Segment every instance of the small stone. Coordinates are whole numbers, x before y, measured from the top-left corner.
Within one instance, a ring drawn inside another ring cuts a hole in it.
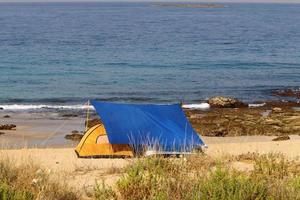
[[[10,118],[10,116],[8,115],[4,115],[3,118]]]
[[[62,117],[78,117],[78,115],[76,114],[63,114]]]
[[[71,134],[67,134],[65,137],[65,139],[73,140],[77,141],[82,139],[81,138],[84,136],[81,134],[77,133],[73,133]]]
[[[290,137],[287,135],[283,136],[279,136],[271,140],[274,141],[279,141],[290,140]]]
[[[0,107],[0,110],[4,110],[4,108],[2,107]]]
[[[0,135],[6,134],[4,132],[0,132]]]
[[[228,131],[222,128],[217,129],[219,130],[213,130],[209,135],[209,136],[222,137],[226,137],[224,136],[228,135]]]
[[[3,124],[5,125],[0,125],[0,130],[15,130],[16,129],[16,125],[12,124]]]

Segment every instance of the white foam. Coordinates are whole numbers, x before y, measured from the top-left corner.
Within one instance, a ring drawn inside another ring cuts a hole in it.
[[[210,109],[210,105],[207,103],[202,103],[198,104],[186,104],[181,106],[184,108],[189,109],[193,109],[206,110]]]
[[[260,103],[256,104],[249,104],[248,107],[261,107],[266,105],[266,103]]]
[[[26,110],[31,110],[50,109],[56,109],[75,110],[80,110],[89,108],[90,109],[94,109],[93,106],[84,105],[80,104],[74,105],[53,105],[41,104],[37,105],[31,104],[10,104],[6,105],[0,105],[0,108],[2,108],[5,110],[10,110],[14,111],[21,110],[19,111]],[[181,106],[184,108],[189,109],[193,109],[206,110],[210,109],[210,105],[207,103],[202,103],[198,104],[185,104]]]
[[[20,104],[12,104],[10,105],[0,105],[0,108],[3,108],[5,110],[30,110],[47,109],[66,109],[70,110],[75,109],[81,110],[79,109],[87,109],[88,107],[87,105],[50,105],[42,104],[38,105]],[[92,108],[92,106],[88,106],[90,107],[88,108]]]

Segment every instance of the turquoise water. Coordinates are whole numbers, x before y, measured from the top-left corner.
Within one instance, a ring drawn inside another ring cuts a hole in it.
[[[95,98],[100,100],[134,102],[174,102],[183,101],[188,103],[199,102],[213,95],[225,95],[232,96],[248,101],[272,99],[271,92],[274,89],[300,86],[300,4],[226,4],[224,8],[199,9],[194,8],[161,7],[150,3],[0,3],[0,105],[11,104],[73,104],[82,103],[89,99]]]

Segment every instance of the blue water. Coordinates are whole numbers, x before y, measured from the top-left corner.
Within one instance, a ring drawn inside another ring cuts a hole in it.
[[[223,95],[232,96],[248,101],[272,99],[271,90],[280,88],[300,86],[300,4],[225,4],[225,8],[212,8],[208,9],[192,8],[162,7],[149,3],[4,3],[0,3],[0,104],[19,103],[62,103],[66,104],[80,102],[93,98],[112,101],[147,102],[198,102],[214,95]]]

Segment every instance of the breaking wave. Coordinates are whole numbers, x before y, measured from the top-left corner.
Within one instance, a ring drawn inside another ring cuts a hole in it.
[[[34,110],[38,111],[38,110],[42,111],[43,110],[81,110],[89,108],[92,109],[94,108],[90,105],[84,104],[66,105],[62,105],[34,104],[6,104],[4,105],[0,105],[0,109],[11,111],[19,111]],[[193,109],[206,110],[210,108],[210,105],[207,103],[202,103],[198,104],[186,104],[182,105],[182,108],[189,109]]]

